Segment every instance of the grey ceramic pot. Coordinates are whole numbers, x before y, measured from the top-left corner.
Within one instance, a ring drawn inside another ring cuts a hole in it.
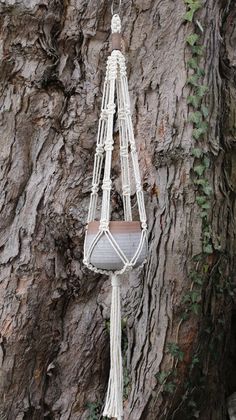
[[[134,221],[111,221],[109,225],[109,229],[113,237],[126,257],[131,261],[137,250],[140,242],[142,232],[140,222]],[[92,265],[99,269],[115,271],[122,270],[124,263],[117,254],[104,232],[94,248],[89,261]],[[93,221],[88,224],[85,245],[85,255],[86,255],[90,245],[99,231],[99,221]],[[143,263],[147,255],[147,243],[145,239],[141,252],[135,265],[136,268]]]

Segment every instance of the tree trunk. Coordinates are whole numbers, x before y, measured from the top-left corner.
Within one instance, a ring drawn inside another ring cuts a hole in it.
[[[1,15],[1,134],[0,259],[1,263],[0,282],[1,311],[0,316],[0,419],[61,419],[100,419],[106,390],[109,368],[109,329],[110,285],[106,277],[92,274],[83,265],[83,244],[92,175],[93,158],[109,41],[111,15],[109,2],[62,0],[2,0],[0,5]],[[125,382],[124,403],[126,420],[184,419],[227,420],[226,397],[236,390],[235,332],[235,323],[231,323],[233,296],[232,276],[234,265],[235,236],[234,223],[236,183],[236,152],[235,145],[236,123],[236,75],[235,70],[236,8],[234,0],[205,0],[194,18],[204,47],[201,65],[205,72],[201,74],[208,89],[204,100],[209,108],[208,131],[202,143],[209,160],[207,176],[213,190],[209,220],[212,252],[203,252],[201,211],[196,199],[198,192],[193,176],[194,157],[191,151],[195,144],[192,135],[193,125],[188,119],[192,107],[186,103],[192,87],[187,83],[190,51],[185,41],[194,24],[185,20],[186,4],[181,0],[122,1],[121,14],[135,134],[139,152],[149,226],[149,260],[142,273],[134,272],[123,279],[123,349]],[[191,277],[193,272],[199,272],[203,281],[198,289]],[[117,200],[115,210],[118,215],[121,209]]]

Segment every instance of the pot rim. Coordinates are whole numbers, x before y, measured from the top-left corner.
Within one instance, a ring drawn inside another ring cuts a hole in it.
[[[109,229],[111,233],[134,233],[141,232],[141,225],[140,221],[110,221],[109,224]],[[92,221],[87,224],[87,233],[92,234],[96,233],[99,231],[100,221]]]

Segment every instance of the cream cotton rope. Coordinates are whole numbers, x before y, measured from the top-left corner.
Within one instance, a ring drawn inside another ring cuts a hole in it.
[[[110,324],[110,373],[106,400],[103,415],[110,418],[114,417],[119,420],[123,419],[123,385],[121,339],[121,325],[120,282],[118,275],[144,263],[147,251],[147,225],[142,186],[139,168],[137,149],[135,143],[130,108],[130,103],[126,70],[125,59],[119,48],[119,38],[121,30],[121,23],[119,15],[115,14],[112,18],[111,27],[115,46],[111,54],[108,58],[104,86],[101,111],[99,122],[91,192],[88,216],[88,227],[86,235],[84,250],[84,262],[90,270],[111,276],[112,294]],[[124,222],[110,222],[110,204],[112,183],[111,176],[112,153],[114,146],[113,134],[114,116],[117,104],[120,150],[120,157]],[[129,153],[131,157],[132,167],[135,183],[140,223],[132,222]],[[95,221],[100,183],[103,170],[101,215],[98,226]],[[104,261],[109,257],[108,250],[116,261],[113,265]],[[120,229],[119,233],[111,232],[113,224],[119,223]],[[137,244],[132,255],[128,256],[128,252],[136,242]],[[126,224],[123,229],[121,223]],[[130,233],[127,231],[130,226]]]

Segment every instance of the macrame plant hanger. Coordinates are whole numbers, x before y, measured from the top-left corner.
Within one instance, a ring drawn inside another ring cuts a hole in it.
[[[115,418],[119,420],[123,419],[123,381],[121,343],[121,315],[120,292],[120,275],[144,263],[147,253],[147,227],[145,207],[139,167],[137,150],[135,143],[130,108],[130,103],[126,70],[125,59],[121,51],[121,21],[118,14],[114,14],[111,21],[112,39],[112,52],[108,58],[102,102],[102,107],[98,127],[97,141],[95,157],[87,227],[84,248],[84,262],[87,267],[95,272],[109,275],[111,279],[112,291],[110,323],[110,373],[106,400],[103,415],[109,418]],[[116,109],[116,101],[117,107],[119,133],[122,191],[124,214],[124,221],[110,221],[110,198],[112,185],[111,176],[112,153],[114,144],[113,135],[114,116]],[[130,174],[131,169],[133,172],[138,206],[139,220],[133,221],[132,216]],[[96,220],[97,207],[103,166],[104,170],[102,184],[102,197],[100,218]],[[130,164],[129,155],[132,159]]]

